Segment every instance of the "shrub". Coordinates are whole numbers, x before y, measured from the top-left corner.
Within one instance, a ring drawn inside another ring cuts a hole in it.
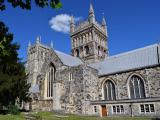
[[[8,112],[11,114],[16,115],[20,114],[20,112],[17,106],[15,105],[10,104],[8,107]]]

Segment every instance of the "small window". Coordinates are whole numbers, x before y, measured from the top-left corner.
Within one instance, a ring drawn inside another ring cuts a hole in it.
[[[72,81],[73,77],[73,75],[70,71],[69,73],[69,81]]]
[[[145,104],[145,108],[146,112],[149,112],[149,105],[147,104]]]
[[[97,106],[94,106],[94,111],[96,114],[97,110]]]
[[[116,106],[113,106],[113,113],[116,113]]]
[[[144,105],[140,105],[141,109],[141,112],[144,113],[145,112]]]
[[[141,103],[140,108],[141,113],[151,113],[155,112],[154,104],[142,104]]]
[[[121,112],[125,112],[124,111],[123,105],[120,106]]]
[[[121,107],[117,106],[117,113],[120,113],[120,108]]]
[[[113,114],[119,114],[124,113],[124,109],[123,105],[115,105],[117,106],[113,106]]]
[[[154,105],[152,104],[150,104],[150,110],[151,112],[155,112],[154,107]]]

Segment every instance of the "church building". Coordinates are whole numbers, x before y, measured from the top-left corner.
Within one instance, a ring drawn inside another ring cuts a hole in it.
[[[53,48],[53,45],[47,46],[41,43],[41,38],[37,37],[35,45],[28,44],[28,51],[26,69],[28,75],[28,81],[31,85],[30,91],[31,93],[32,101],[29,106],[32,111],[53,111],[83,115],[118,116],[160,116],[160,44],[155,44],[127,52],[112,56],[109,56],[107,26],[104,16],[101,23],[97,22],[95,16],[93,7],[91,3],[89,10],[88,19],[80,24],[75,23],[74,17],[71,18],[70,25],[71,49],[71,55],[58,51]]]

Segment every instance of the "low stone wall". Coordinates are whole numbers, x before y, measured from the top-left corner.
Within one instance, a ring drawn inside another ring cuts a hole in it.
[[[143,103],[134,103],[128,104],[130,103],[118,104],[107,104],[106,107],[108,111],[108,116],[147,116],[152,117],[150,116],[156,117],[160,117],[160,108],[159,110],[160,106],[160,102],[149,102],[145,103],[141,102]],[[141,104],[154,104],[154,106],[155,112],[146,112],[142,113],[140,107]],[[124,111],[124,112],[117,113],[113,113],[113,106],[121,106],[119,105],[123,105]]]
[[[52,111],[53,109],[53,101],[51,100],[41,100],[37,101],[33,101],[31,104],[32,106],[32,110],[35,111]]]
[[[107,116],[143,116],[156,117],[160,117],[160,98],[146,98],[148,99],[131,100],[114,101],[103,101],[91,102],[92,106],[99,105],[100,116],[102,116],[102,107],[100,106],[106,106]],[[142,113],[141,105],[144,106],[143,112]],[[148,110],[147,107],[145,105],[149,106],[148,107]],[[117,109],[119,109],[119,113],[118,111]]]

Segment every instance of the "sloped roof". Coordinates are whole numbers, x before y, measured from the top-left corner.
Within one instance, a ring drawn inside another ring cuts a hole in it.
[[[80,58],[74,57],[72,56],[56,50],[54,50],[60,59],[61,59],[62,63],[68,66],[76,66],[82,64],[84,63],[79,59]]]
[[[98,70],[99,71],[99,75],[103,75],[112,74],[129,70],[137,69],[141,68],[146,67],[157,65],[159,64],[158,61],[159,57],[158,52],[158,48],[159,50],[158,44],[153,44],[155,45],[146,46],[148,47],[141,48],[131,51],[116,55],[106,58],[104,61],[92,64],[90,66]]]

